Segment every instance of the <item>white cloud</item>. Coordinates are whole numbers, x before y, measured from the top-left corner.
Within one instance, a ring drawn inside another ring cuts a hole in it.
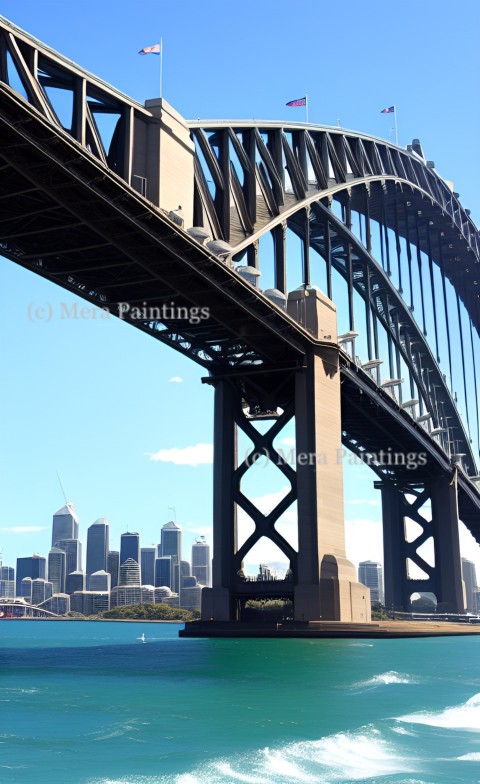
[[[178,376],[175,376],[169,379],[169,383],[182,383],[183,381],[183,379],[182,378]]]
[[[182,448],[162,449],[154,453],[147,453],[151,461],[158,462],[172,463],[178,465],[184,465],[195,466],[213,463],[213,444],[199,444]]]
[[[345,520],[346,555],[348,559],[357,566],[360,561],[368,560],[377,561],[383,563],[383,539],[382,524],[367,518],[354,518]]]
[[[36,526],[14,526],[12,527],[3,527],[1,530],[8,533],[17,534],[22,534],[37,533],[42,531],[47,530],[46,527]]]
[[[281,439],[280,443],[285,446],[295,447],[296,441],[294,437],[285,437]]]

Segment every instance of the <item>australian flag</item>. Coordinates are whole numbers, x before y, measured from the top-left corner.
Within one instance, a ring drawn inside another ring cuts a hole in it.
[[[391,106],[391,107],[386,108],[382,110],[381,109],[381,113],[394,113],[395,111],[395,106]]]
[[[299,106],[305,106],[306,104],[306,97],[301,97],[303,98],[296,99],[286,103],[286,106],[294,107]]]

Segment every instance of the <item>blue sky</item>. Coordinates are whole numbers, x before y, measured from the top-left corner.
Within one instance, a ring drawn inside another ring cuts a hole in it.
[[[346,0],[342,4],[300,0],[293,6],[284,0],[236,3],[187,0],[179,4],[148,0],[136,5],[108,0],[73,3],[2,0],[2,15],[140,102],[158,95],[158,57],[138,57],[138,49],[164,39],[164,96],[186,118],[251,118],[304,120],[304,109],[288,109],[285,102],[309,93],[310,122],[343,126],[392,139],[392,118],[379,110],[395,103],[402,146],[419,136],[428,159],[433,159],[441,175],[452,180],[477,223],[480,213],[477,196],[478,158],[478,34],[480,7],[475,1],[439,5],[432,2],[403,2],[401,7],[370,0],[364,3]],[[0,509],[0,541],[4,563],[14,564],[15,556],[48,551],[52,513],[64,503],[56,475],[57,471],[80,516],[81,537],[85,543],[87,526],[102,515],[110,520],[112,548],[126,529],[139,530],[143,546],[158,542],[160,526],[172,516],[167,507],[176,506],[178,523],[185,529],[185,557],[196,533],[209,534],[211,523],[211,466],[207,463],[195,467],[150,459],[149,454],[177,449],[206,444],[196,452],[206,456],[212,440],[213,392],[199,381],[205,372],[178,354],[117,320],[61,319],[62,304],[75,302],[71,295],[0,258],[2,362],[0,471],[3,479]],[[354,560],[381,557],[379,498],[372,488],[374,476],[366,467],[345,467],[348,554]],[[251,488],[267,509],[275,502],[261,469]],[[50,322],[30,321],[28,315],[30,306],[52,305]],[[475,559],[480,569],[480,549],[464,536],[464,554]],[[267,554],[260,550],[253,557],[254,563]],[[293,526],[292,513],[284,525]],[[283,490],[276,482],[273,493]]]

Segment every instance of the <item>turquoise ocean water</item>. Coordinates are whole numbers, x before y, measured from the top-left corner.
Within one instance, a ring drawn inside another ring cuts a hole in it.
[[[400,781],[404,784],[480,782],[480,637],[415,640],[244,640],[178,639],[178,625],[137,623],[0,621],[0,783],[10,784],[222,784],[226,782],[264,784],[369,782],[375,784]]]

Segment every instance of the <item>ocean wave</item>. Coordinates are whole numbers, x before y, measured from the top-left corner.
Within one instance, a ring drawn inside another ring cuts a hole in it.
[[[464,755],[460,756],[456,759],[466,761],[480,761],[480,752],[472,752]]]
[[[438,712],[422,712],[404,715],[396,718],[397,721],[419,724],[448,729],[459,729],[471,731],[480,731],[480,693],[478,693],[464,703],[457,706],[450,707]]]
[[[382,685],[403,684],[414,684],[418,682],[415,678],[407,674],[399,673],[395,671],[390,671],[376,675],[369,679],[355,684],[353,688],[362,688]]]
[[[369,726],[357,732],[335,734],[316,741],[295,742],[278,749],[264,748],[253,753],[228,759],[211,760],[190,772],[169,777],[139,777],[90,781],[89,784],[225,784],[236,782],[244,784],[295,784],[320,782],[324,784],[361,781],[371,778],[406,773],[419,772],[419,763],[404,756],[392,742],[384,739],[379,731]]]

